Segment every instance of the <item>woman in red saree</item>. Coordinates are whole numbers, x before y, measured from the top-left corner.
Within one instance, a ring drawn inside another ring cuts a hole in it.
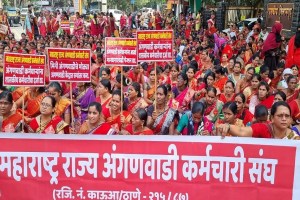
[[[176,87],[177,83],[177,79],[179,72],[179,68],[178,64],[173,64],[171,68],[171,74],[170,72],[169,78],[167,82],[169,85],[170,83],[171,88]]]
[[[253,118],[253,114],[247,109],[245,109],[246,99],[244,94],[242,93],[237,93],[235,97],[235,102],[237,106],[237,111],[236,118],[243,120],[243,124],[245,125],[250,122],[251,122]]]
[[[289,103],[294,100],[298,98],[299,93],[299,89],[296,89],[297,83],[297,77],[296,77],[292,75],[291,75],[287,78],[287,82],[288,88],[286,89],[281,90],[286,94],[287,98],[287,103]]]
[[[297,65],[292,65],[292,67],[291,67],[293,75],[296,76],[298,81],[297,82],[297,88],[299,88],[300,83],[299,70],[299,66]]]
[[[54,113],[55,115],[60,117],[68,124],[72,123],[71,122],[71,116],[70,107],[71,103],[70,99],[67,98],[62,96],[63,92],[61,85],[57,82],[51,82],[48,87],[48,95],[49,95],[54,97],[56,101],[56,105],[54,109]]]
[[[29,133],[33,133],[54,134],[62,134],[66,133],[65,130],[68,130],[68,124],[66,124],[62,118],[53,114],[56,105],[56,101],[54,97],[52,96],[47,96],[43,98],[43,99],[40,106],[40,112],[41,114],[32,120],[29,125],[28,130]]]
[[[259,84],[262,80],[261,76],[258,74],[254,74],[251,79],[251,86],[246,87],[243,91],[244,96],[245,94],[247,104],[249,104],[251,97],[257,94]]]
[[[176,109],[170,108],[168,105],[168,91],[166,86],[162,85],[158,86],[157,90],[156,105],[156,111],[153,104],[147,109],[148,116],[147,121],[147,126],[153,130],[154,134],[163,135],[165,135],[174,134],[175,128],[176,113],[177,113]]]
[[[274,77],[275,78],[271,79],[270,85],[269,83],[271,91],[276,91],[277,89],[277,87],[282,78],[283,73],[285,65],[285,64],[280,62],[277,66],[276,71],[274,71]]]
[[[136,110],[135,110],[132,115],[132,123],[126,126],[125,129],[120,131],[119,134],[124,135],[152,135],[154,134],[153,131],[146,126],[147,118],[147,113],[145,110],[145,109],[140,108]]]
[[[81,38],[79,37],[84,34],[83,33],[84,24],[83,20],[80,15],[79,12],[76,12],[76,18],[74,23],[73,36],[74,34],[77,38]]]
[[[294,124],[298,123],[299,125],[300,115],[300,96],[299,94],[297,99],[295,99],[289,103],[289,105],[291,109],[291,115],[293,120],[293,124]]]
[[[0,127],[0,132],[5,132],[9,133],[20,132],[22,127],[21,128],[22,122],[22,116],[20,113],[13,111],[13,100],[12,95],[11,93],[7,91],[4,91],[0,93],[0,116],[2,117],[1,122],[2,120],[2,127]]]
[[[155,99],[155,84],[156,86],[155,81],[156,80],[155,77],[155,68],[152,68],[150,72],[148,81],[144,83],[144,88],[143,92],[144,96],[143,96],[145,100],[149,105],[153,104],[153,103]],[[157,72],[156,72],[157,75],[159,73]]]
[[[177,109],[179,113],[183,113],[185,111],[190,109],[190,104],[194,96],[195,92],[195,91],[188,87],[188,78],[186,74],[182,73],[181,72],[178,76],[178,79],[177,86],[172,89],[172,91],[174,95],[175,98],[171,101],[173,102],[169,102],[169,107],[174,108],[172,109]]]
[[[144,108],[148,107],[148,105],[146,101],[141,96],[141,87],[139,83],[135,82],[133,82],[128,88],[128,98],[125,99],[125,103],[127,103],[128,107],[127,111],[128,110],[131,113],[135,110],[139,108]]]
[[[116,29],[117,31],[115,23],[115,19],[112,13],[109,13],[109,23],[108,21],[109,25],[109,34],[108,32],[109,36],[112,36],[117,37],[115,34]]]
[[[291,67],[292,65],[296,65],[300,66],[300,26],[298,26],[297,30],[295,35],[290,38],[288,45],[288,49],[286,61],[286,67]]]
[[[79,132],[79,134],[93,134],[108,135],[112,135],[116,134],[115,130],[110,127],[112,126],[108,123],[103,121],[102,116],[102,107],[100,103],[96,102],[93,102],[89,105],[88,110],[88,115],[87,119],[81,126]]]
[[[197,79],[195,77],[196,69],[192,66],[188,67],[188,68],[186,73],[188,77],[188,87],[193,90],[196,90],[197,86]]]
[[[300,25],[299,27],[298,25],[296,34],[292,37],[291,38],[288,45],[289,47],[287,54],[286,61],[286,63],[285,63],[287,67],[291,67],[292,65],[296,65],[300,66]]]
[[[270,90],[270,88],[268,84],[265,82],[263,81],[259,83],[257,95],[252,96],[250,100],[249,106],[249,110],[253,115],[255,111],[255,107],[260,104],[266,106],[267,109],[271,109],[272,106],[274,101],[274,97],[273,95],[269,96],[268,94]]]
[[[155,15],[155,26],[156,30],[162,30],[162,24],[163,22],[159,12],[156,12]]]
[[[18,104],[22,105],[23,98],[24,98],[25,106],[24,114],[25,120],[26,123],[30,122],[32,118],[37,117],[40,113],[40,104],[44,97],[46,96],[44,87],[32,87],[25,92],[25,96],[20,98],[16,103],[18,107]],[[22,109],[20,108],[16,111],[19,112],[21,115],[22,113]]]
[[[245,89],[251,85],[251,81],[253,74],[254,76],[255,70],[253,67],[249,67],[247,70],[245,75],[244,78],[240,79],[237,83],[235,89],[235,93],[239,93],[244,91]]]
[[[91,28],[91,34],[92,36],[96,36],[98,37],[100,33],[100,26],[97,16],[96,12],[93,16],[93,19],[90,20],[91,24],[90,26]]]
[[[214,87],[218,90],[218,94],[222,93],[224,90],[224,86],[226,83],[228,79],[225,75],[225,68],[224,68],[220,66],[216,66],[215,68],[215,72],[216,78],[214,83]]]
[[[102,108],[102,113],[105,121],[109,123],[116,131],[119,131],[128,124],[130,124],[132,116],[126,109],[126,104],[124,104],[124,102],[122,106],[121,100],[121,95],[123,95],[120,90],[115,90],[112,95],[112,99],[110,103],[110,105],[104,106]],[[122,114],[121,113],[121,105],[122,107],[123,105]]]
[[[241,32],[238,36],[238,40],[234,43],[235,49],[234,47],[235,51],[234,53],[236,54],[245,44],[246,46],[246,40],[245,40],[243,35]]]
[[[91,79],[92,79],[91,81],[93,85],[93,86],[97,86],[99,82],[100,72],[100,68],[102,67],[103,63],[103,55],[102,53],[98,53],[96,59],[96,63],[93,63],[91,69]]]
[[[234,88],[234,83],[230,80],[228,80],[225,85],[224,88],[224,93],[221,93],[219,97],[219,100],[224,103],[231,101],[234,101],[235,97]]]
[[[234,102],[229,101],[224,104],[222,108],[222,112],[224,116],[224,117],[221,118],[221,117],[215,122],[215,126],[218,126],[220,124],[226,124],[226,123],[231,125],[235,125],[240,127],[244,127],[246,125],[244,125],[242,120],[238,118],[236,118],[237,110],[237,104]],[[214,133],[214,135],[217,135],[217,133]]]
[[[214,65],[213,64],[213,55],[208,53],[208,51],[204,50],[201,54],[200,62],[198,62],[198,65],[200,70],[196,73],[195,78],[197,78],[197,79],[201,77],[204,77],[207,71],[213,69]]]
[[[229,64],[229,58],[227,54],[225,53],[226,54],[222,54],[221,64],[220,65],[224,68],[228,68]]]
[[[96,89],[96,101],[100,103],[102,107],[108,106],[109,105],[112,98],[111,89],[111,84],[109,80],[105,79],[104,79],[100,81]]]
[[[47,32],[47,23],[46,19],[44,15],[44,12],[40,12],[40,17],[39,15],[37,22],[38,20],[38,25],[40,33],[40,36],[41,34],[44,38],[46,36]]]
[[[217,89],[213,87],[209,86],[207,89],[207,92],[205,98],[202,98],[201,101],[205,106],[204,114],[208,119],[210,121],[213,123],[218,119],[220,115],[222,110],[223,102],[219,101],[217,98]]]
[[[229,134],[234,136],[243,137],[269,138],[299,140],[300,138],[298,134],[289,128],[290,127],[292,120],[290,120],[291,116],[291,111],[289,106],[286,102],[280,101],[274,104],[271,109],[271,114],[270,118],[272,123],[256,123],[251,125],[251,127],[239,127],[234,125],[226,124],[221,124],[216,127],[218,133],[222,135],[223,137]]]

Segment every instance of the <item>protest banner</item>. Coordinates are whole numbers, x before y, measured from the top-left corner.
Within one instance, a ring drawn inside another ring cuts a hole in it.
[[[52,48],[48,48],[47,51],[48,55],[49,77],[49,81],[68,82],[91,82],[91,49],[66,49]]]
[[[137,46],[136,48],[137,43],[136,39],[128,38],[120,38],[106,37],[105,40],[105,65],[108,66],[136,66],[137,64]]]
[[[66,31],[70,31],[70,21],[68,20],[62,20],[60,23],[61,28]]]
[[[229,137],[224,139],[220,137],[204,136],[200,137],[164,136],[112,136],[70,135],[4,134],[0,134],[0,199],[28,199],[32,200],[49,199],[83,199],[87,200],[92,199],[164,199],[179,200],[183,199],[200,200],[238,199],[249,200],[298,200],[300,195],[300,143],[296,141],[271,139],[261,139]]]
[[[137,42],[138,62],[164,61],[171,61],[174,59],[173,56],[173,30],[140,30],[142,31],[137,31]]]
[[[17,54],[13,53],[4,53],[4,58],[3,81],[3,85],[8,86],[45,86],[45,65],[46,59],[44,55]]]

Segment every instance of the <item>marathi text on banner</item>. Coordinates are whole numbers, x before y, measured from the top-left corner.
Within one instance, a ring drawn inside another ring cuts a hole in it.
[[[57,139],[47,139],[47,146],[40,146],[45,143],[45,139],[27,139],[28,147],[16,146],[23,139],[14,139],[12,144],[7,140],[3,143],[0,138],[1,145],[0,150],[0,187],[3,195],[9,199],[15,199],[23,193],[14,193],[9,191],[19,188],[28,199],[93,199],[149,199],[157,197],[161,199],[200,199],[197,192],[210,184],[219,185],[218,189],[223,188],[213,199],[219,199],[226,196],[241,197],[246,188],[258,190],[276,200],[281,198],[280,193],[286,197],[291,197],[293,189],[293,182],[296,152],[294,147],[276,146],[257,144],[223,144],[216,142],[195,142],[191,143],[175,141],[152,141],[137,139],[133,141],[104,139],[100,140],[90,139],[83,140]],[[35,191],[31,191],[33,177],[39,187],[42,192],[40,196]],[[254,199],[249,192],[249,198],[243,198],[247,200]],[[264,199],[263,195],[255,198],[260,200]],[[284,192],[278,188],[285,187]],[[188,183],[189,187],[181,186]],[[34,150],[28,148],[34,146]],[[235,192],[225,192],[226,190]],[[88,145],[79,145],[84,143]],[[275,189],[271,191],[271,187]]]
[[[23,54],[5,53],[4,56],[3,84],[5,85],[12,86],[44,86],[45,84],[45,61],[46,59],[44,55],[35,55]]]
[[[137,31],[137,42],[138,60],[139,62],[152,61],[171,61],[173,58],[173,31],[171,30],[166,30],[160,31],[155,30],[151,31]]]
[[[137,43],[136,39],[124,38],[105,38],[106,43],[105,48],[105,65],[110,66],[136,66],[137,64]]]
[[[49,77],[50,81],[76,82],[90,82],[91,78],[91,62],[90,58],[91,58],[90,50],[84,49],[57,49],[51,48],[47,50],[48,54]]]

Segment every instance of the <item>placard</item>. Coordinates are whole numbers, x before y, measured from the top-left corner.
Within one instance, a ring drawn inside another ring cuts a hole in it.
[[[62,20],[60,23],[61,29],[66,30],[64,31],[69,31],[70,29],[70,21],[68,20]]]
[[[47,51],[48,55],[49,77],[49,81],[68,82],[91,82],[91,49],[72,49],[48,48]]]
[[[137,64],[137,43],[136,39],[130,38],[122,38],[106,37],[105,40],[105,65],[108,66],[136,66]]]
[[[45,55],[32,55],[28,54],[8,53],[4,52],[4,58],[3,81],[3,85],[6,86],[43,86],[45,85],[45,63],[46,59]]]
[[[300,195],[299,173],[300,169],[300,143],[296,141],[269,139],[239,138],[235,137],[225,138],[209,136],[200,136],[196,137],[182,136],[113,136],[20,134],[0,134],[0,199],[28,199],[32,200],[51,199],[71,199],[78,200],[103,199],[124,200],[163,199],[180,200],[184,199],[199,200],[241,199],[246,200],[298,200]]]
[[[138,62],[164,61],[170,61],[174,60],[173,55],[173,30],[145,30],[147,31],[141,30],[143,31],[137,31],[137,40],[138,58]]]

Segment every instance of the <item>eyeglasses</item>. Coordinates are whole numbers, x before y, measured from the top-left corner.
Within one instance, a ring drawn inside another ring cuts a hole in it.
[[[288,119],[291,117],[290,115],[286,114],[280,114],[278,115],[274,115],[277,117],[281,119],[285,118]]]
[[[43,107],[49,108],[53,106],[47,103],[42,102],[41,105]]]

